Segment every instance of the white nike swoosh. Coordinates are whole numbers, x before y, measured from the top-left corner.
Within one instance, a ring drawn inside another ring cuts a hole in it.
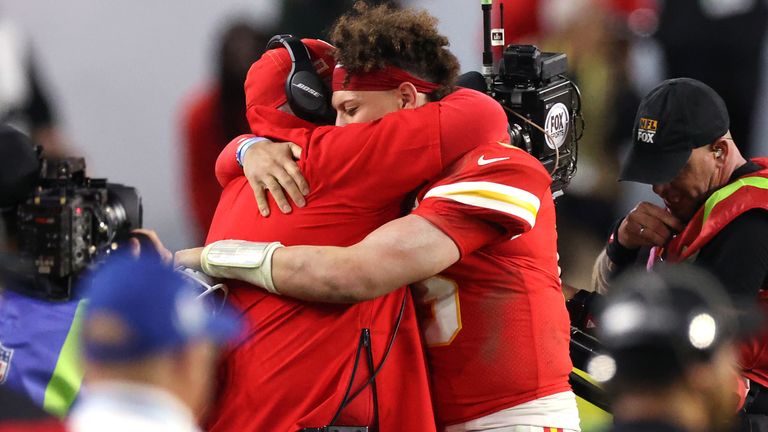
[[[478,159],[477,163],[479,166],[483,166],[492,163],[504,160],[507,160],[511,158],[509,157],[505,157],[486,159],[485,160],[484,155],[480,155],[482,156]]]

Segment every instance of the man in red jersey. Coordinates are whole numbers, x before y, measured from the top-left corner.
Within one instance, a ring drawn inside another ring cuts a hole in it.
[[[420,192],[419,205],[412,214],[386,224],[352,247],[282,247],[277,243],[246,245],[263,251],[259,262],[246,269],[223,268],[218,253],[223,252],[215,243],[202,252],[202,266],[210,275],[243,278],[277,293],[303,299],[346,303],[370,299],[387,293],[404,284],[419,281],[420,301],[426,313],[421,317],[430,357],[439,423],[449,430],[540,430],[544,428],[579,430],[578,413],[567,379],[570,371],[568,322],[558,278],[554,206],[549,189],[551,179],[540,163],[523,151],[493,141],[469,152]],[[395,19],[380,9],[358,11],[360,16],[342,18],[333,33],[342,67],[334,73],[334,105],[338,111],[337,124],[372,120],[369,114],[398,107],[394,95],[381,90],[389,74],[385,40],[399,41],[403,34]],[[362,52],[355,36],[364,34],[377,41],[379,53]],[[191,266],[202,251],[196,250],[182,256],[182,261]]]
[[[381,430],[434,430],[425,366],[412,304],[403,289],[373,301],[347,306],[311,304],[271,295],[244,284],[231,283],[232,302],[242,310],[251,332],[226,358],[221,376],[223,384],[208,425],[211,430],[290,430],[328,424],[378,425]],[[284,100],[270,99],[264,87],[284,89],[284,81],[292,63],[283,48],[270,52],[252,67],[247,84],[249,121],[255,133],[277,139],[291,139],[302,146],[301,171],[314,187],[307,204],[289,217],[277,214],[269,218],[258,218],[258,208],[244,176],[233,178],[223,168],[227,161],[234,161],[234,151],[222,153],[218,178],[226,184],[209,235],[209,241],[231,238],[265,241],[279,240],[288,244],[354,244],[378,226],[401,215],[400,208],[406,195],[442,171],[446,153],[457,155],[473,142],[503,139],[506,129],[505,116],[495,102],[483,94],[460,89],[437,103],[417,109],[406,109],[373,123],[354,125],[347,128],[317,127],[276,109]],[[418,53],[444,65],[438,85],[410,76],[398,86],[403,108],[412,108],[426,103],[426,93],[436,95],[449,89],[457,68],[454,57],[443,48],[447,41],[431,27],[420,32],[420,37],[435,40],[433,52]],[[307,40],[311,52],[323,51],[323,47]],[[379,370],[374,385],[365,386],[374,370]],[[362,351],[356,373],[352,377],[357,350]],[[406,167],[400,162],[405,158],[414,160]],[[483,116],[483,120],[472,119],[473,112]],[[268,78],[279,71],[279,80]],[[340,410],[345,398],[352,401]],[[361,390],[360,397],[350,399]]]

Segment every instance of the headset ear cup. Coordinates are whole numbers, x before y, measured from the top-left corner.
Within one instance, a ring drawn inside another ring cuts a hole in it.
[[[306,78],[306,84],[311,88],[318,92],[321,96],[318,100],[319,106],[313,110],[313,116],[320,122],[333,124],[335,120],[335,112],[331,105],[332,93],[329,88],[319,76],[314,72],[308,74]]]
[[[315,73],[307,71],[296,71],[286,83],[289,103],[294,113],[300,117],[314,121],[318,121],[328,123],[333,121],[334,116],[330,104],[331,95],[328,89],[320,78]]]
[[[267,49],[271,49],[284,46],[290,55],[292,66],[285,83],[285,91],[288,103],[294,114],[305,120],[318,123],[333,123],[335,114],[330,104],[331,96],[330,91],[316,72],[308,49],[301,41],[291,35],[286,34],[273,36],[267,44]]]

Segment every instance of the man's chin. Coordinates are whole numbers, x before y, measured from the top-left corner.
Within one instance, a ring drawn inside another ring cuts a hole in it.
[[[690,221],[695,213],[695,209],[691,210],[692,209],[678,209],[668,208],[669,212],[675,217],[683,223],[686,224]]]

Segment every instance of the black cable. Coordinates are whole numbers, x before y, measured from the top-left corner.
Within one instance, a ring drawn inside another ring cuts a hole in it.
[[[331,421],[327,426],[333,426],[338,419],[343,409],[347,406],[364,390],[370,385],[373,384],[376,377],[382,369],[390,353],[397,335],[403,316],[409,293],[408,288],[403,288],[403,297],[400,308],[390,340],[379,365],[371,375],[371,377],[356,392],[349,396],[354,380],[358,366],[361,350],[366,341],[366,335],[369,329],[363,329],[358,345],[352,372],[347,388],[340,404]],[[378,421],[378,406],[376,406],[376,421]],[[374,395],[374,403],[377,404],[377,395]],[[368,343],[370,347],[370,337],[368,332]],[[371,364],[372,362],[372,351],[371,353]]]
[[[351,390],[357,370],[362,349],[364,343],[365,333],[365,328],[361,335],[358,344],[354,362],[352,371],[348,385],[345,391],[343,399],[329,424],[330,427],[336,422],[347,402],[346,402]]]
[[[364,333],[366,337],[366,351],[368,363],[368,368],[370,373],[373,374],[375,371],[373,354],[370,333],[370,329],[364,329]],[[374,409],[373,424],[375,426],[375,430],[378,431],[379,429],[379,422],[378,399],[377,386],[375,380],[371,382],[372,396]]]
[[[378,367],[366,383],[351,396],[344,406],[348,405],[353,400],[369,385],[374,381],[376,376],[378,375],[386,361],[393,345],[403,317],[404,315],[404,310],[407,302],[408,290],[404,288],[403,298],[400,311],[394,328],[393,333],[387,348]]]

